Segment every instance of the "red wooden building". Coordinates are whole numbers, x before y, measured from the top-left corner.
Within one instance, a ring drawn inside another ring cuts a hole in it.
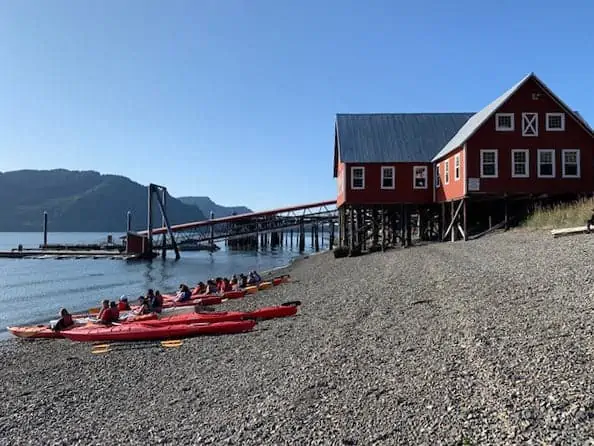
[[[455,231],[467,239],[468,206],[480,200],[505,200],[505,218],[507,222],[507,201],[516,198],[530,199],[561,194],[588,194],[594,192],[594,133],[582,117],[570,108],[539,79],[532,72],[478,113],[370,114],[338,114],[335,123],[334,172],[338,185],[338,204],[341,220],[341,243],[348,237],[352,248],[365,240],[369,226],[375,233],[386,225],[392,230],[410,231],[409,213],[434,212],[437,207],[441,239],[449,235],[455,240]],[[445,203],[449,203],[450,212],[446,214]]]

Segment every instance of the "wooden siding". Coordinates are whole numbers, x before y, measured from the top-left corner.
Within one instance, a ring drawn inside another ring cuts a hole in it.
[[[433,169],[431,163],[377,163],[345,164],[346,173],[345,177],[345,200],[340,204],[366,205],[383,204],[428,204],[433,202]],[[414,189],[414,166],[422,166],[427,168],[427,187],[423,189]],[[353,167],[365,167],[365,189],[353,189],[351,178]],[[395,185],[394,189],[382,189],[382,167],[394,167]]]
[[[343,162],[339,162],[337,168],[337,207],[343,205],[346,199],[346,175],[345,166]]]
[[[496,131],[496,114],[486,121],[468,141],[466,150],[468,163],[466,168],[468,179],[479,178],[479,191],[468,190],[468,195],[479,194],[543,194],[590,192],[594,190],[593,175],[593,166],[594,138],[555,101],[543,91],[537,83],[531,79],[518,90],[496,113],[514,113],[514,131]],[[562,178],[562,153],[563,149],[580,149],[580,178],[576,179]],[[555,178],[539,178],[537,174],[538,149],[555,149]],[[480,178],[480,152],[486,149],[498,149],[497,161],[498,173],[497,178]],[[512,150],[528,149],[528,178],[512,178]],[[538,136],[522,136],[522,112],[538,113]],[[565,113],[565,131],[546,131],[546,113]],[[534,94],[538,95],[538,99],[533,99]]]
[[[435,202],[441,202],[459,199],[464,197],[465,193],[465,153],[464,147],[460,147],[452,152],[434,165],[439,166],[440,183],[440,187],[435,187],[436,183],[434,183],[435,191]],[[457,156],[460,160],[459,173],[459,177],[456,181],[455,172],[455,165]],[[449,169],[449,181],[446,185],[446,164]]]

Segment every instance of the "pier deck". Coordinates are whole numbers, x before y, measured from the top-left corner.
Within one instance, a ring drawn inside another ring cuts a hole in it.
[[[21,250],[6,250],[0,251],[0,258],[18,258],[57,259],[117,259],[126,260],[135,259],[139,256],[122,253],[112,250],[89,250],[85,251],[81,250],[66,250],[60,249],[56,250],[46,249],[25,249]]]

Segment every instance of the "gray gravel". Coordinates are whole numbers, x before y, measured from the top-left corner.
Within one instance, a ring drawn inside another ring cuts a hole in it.
[[[593,235],[554,240],[547,233],[509,232],[470,242],[446,243],[336,260],[326,253],[296,264],[290,271],[295,281],[224,307],[245,309],[297,299],[303,302],[299,317],[263,322],[250,334],[188,339],[181,348],[165,350],[157,346],[114,351],[106,356],[91,355],[89,345],[60,341],[9,341],[0,347],[2,373],[0,409],[0,444],[283,444],[413,444],[417,445],[508,444],[594,444],[594,339]]]

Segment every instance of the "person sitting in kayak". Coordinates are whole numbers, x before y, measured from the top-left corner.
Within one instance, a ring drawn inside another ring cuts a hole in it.
[[[97,322],[103,324],[110,324],[112,319],[111,314],[110,304],[109,300],[105,299],[102,302],[102,308],[97,317]]]
[[[239,288],[246,288],[248,285],[248,280],[247,276],[242,273],[241,272],[239,279]]]
[[[125,296],[121,296],[117,305],[117,309],[120,311],[130,311],[131,309],[130,304],[129,306],[128,300]]]
[[[205,294],[206,292],[206,284],[201,281],[200,281],[192,291],[193,296],[194,295]]]
[[[222,281],[220,285],[219,292],[222,293],[232,291],[232,287],[228,278],[226,276]]]
[[[231,290],[234,291],[239,291],[239,285],[237,277],[234,275],[230,282],[231,286]]]
[[[139,296],[138,299],[138,309],[134,311],[134,314],[139,315],[143,315],[150,314],[151,312],[150,305],[147,299],[143,296]]]
[[[60,318],[57,322],[52,328],[52,330],[57,331],[61,330],[66,329],[74,325],[74,321],[72,317],[68,311],[64,308],[62,308],[59,313],[60,317]]]
[[[178,302],[184,302],[190,299],[192,294],[188,286],[184,284],[180,284],[179,290],[176,294],[176,297],[175,301]]]
[[[217,294],[218,292],[217,286],[215,281],[211,279],[212,280],[207,281],[206,292],[206,294]]]
[[[248,284],[252,285],[256,285],[257,284],[261,281],[261,277],[257,274],[255,270],[250,272],[249,273],[248,280]]]
[[[151,310],[157,313],[161,313],[163,305],[163,298],[159,290],[157,290],[153,295],[152,299],[149,301],[150,307]]]
[[[119,320],[120,312],[115,301],[111,301],[110,304],[110,308],[111,322],[119,322]]]

